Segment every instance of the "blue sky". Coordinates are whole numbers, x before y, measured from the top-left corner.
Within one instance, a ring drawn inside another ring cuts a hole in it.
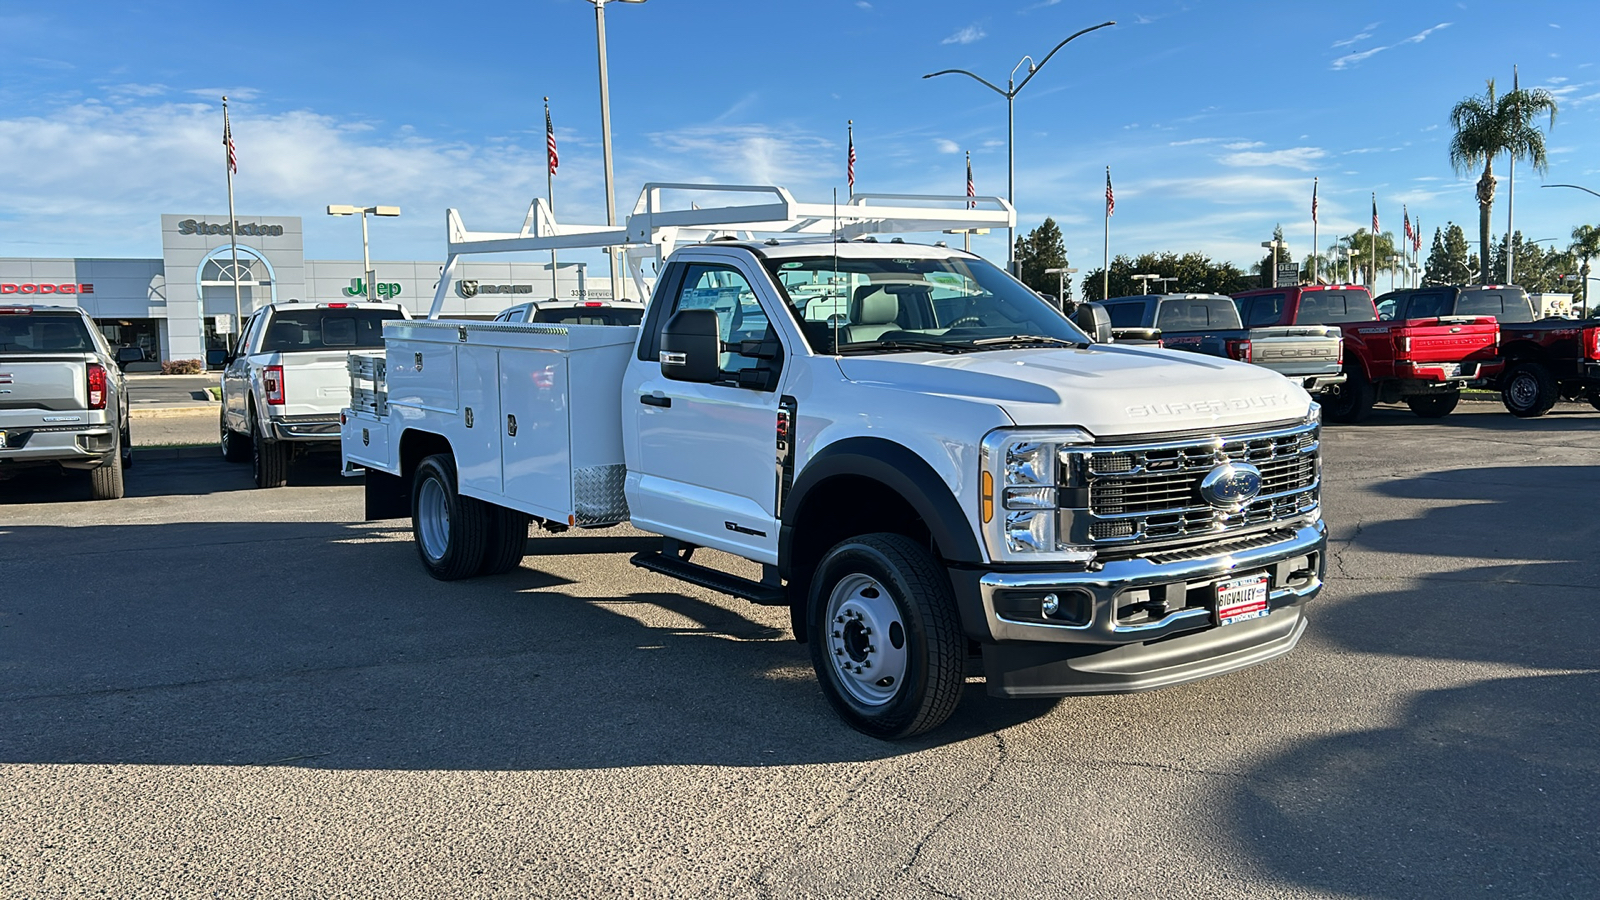
[[[844,184],[845,120],[854,118],[859,191],[958,192],[964,189],[963,151],[971,150],[979,193],[1005,194],[1005,101],[960,75],[923,81],[923,73],[961,66],[999,83],[1025,53],[1039,58],[1068,33],[1111,18],[1120,24],[1073,41],[1017,98],[1017,201],[1022,229],[1053,215],[1064,229],[1072,263],[1085,271],[1100,264],[1105,166],[1111,165],[1117,196],[1111,253],[1200,250],[1248,268],[1278,222],[1297,256],[1311,249],[1311,178],[1321,177],[1322,244],[1367,224],[1376,191],[1384,228],[1398,230],[1406,203],[1427,231],[1451,219],[1477,233],[1472,179],[1453,174],[1446,157],[1449,106],[1520,66],[1523,85],[1549,88],[1561,101],[1544,178],[1523,166],[1517,181],[1517,226],[1529,238],[1567,243],[1573,225],[1600,222],[1600,197],[1537,185],[1570,182],[1600,190],[1599,5],[1592,2],[1289,3],[876,0],[656,0],[607,8],[618,205],[628,208],[645,180],[781,183],[803,200],[823,201]],[[372,225],[376,259],[442,258],[445,207],[457,207],[472,230],[514,230],[545,181],[541,97],[550,95],[562,157],[555,198],[561,220],[604,221],[593,11],[584,0],[521,0],[506,3],[442,4],[0,3],[0,27],[9,47],[0,61],[0,256],[158,256],[161,212],[226,212],[218,96],[230,93],[241,166],[235,188],[240,215],[303,215],[309,258],[358,258],[358,228],[322,213],[326,203],[397,204],[405,215]],[[974,250],[1003,260],[1004,237],[975,240]],[[1506,225],[1503,182],[1494,227]]]

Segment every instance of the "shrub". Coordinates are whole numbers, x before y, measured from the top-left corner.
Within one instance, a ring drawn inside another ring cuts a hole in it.
[[[162,362],[161,371],[163,375],[184,375],[203,374],[205,370],[204,360],[199,359],[184,359],[180,360],[170,360]]]

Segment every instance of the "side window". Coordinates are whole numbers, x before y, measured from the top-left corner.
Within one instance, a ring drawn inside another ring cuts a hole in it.
[[[1396,306],[1396,299],[1392,298],[1383,301],[1377,304],[1378,315],[1381,320],[1391,320],[1395,318]]]
[[[1143,301],[1133,303],[1125,303],[1111,304],[1107,306],[1108,314],[1113,328],[1133,328],[1142,327],[1143,312],[1145,307]]]
[[[748,340],[767,341],[775,338],[770,322],[744,275],[732,267],[706,264],[690,264],[687,269],[670,312],[686,309],[711,309],[717,313],[722,342],[733,344]],[[730,352],[719,355],[719,367],[726,371],[735,371],[760,365],[763,361]]]

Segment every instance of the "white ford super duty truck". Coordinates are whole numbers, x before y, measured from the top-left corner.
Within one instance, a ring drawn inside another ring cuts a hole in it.
[[[297,448],[335,447],[339,439],[339,412],[350,403],[347,357],[353,352],[382,350],[382,322],[410,317],[400,305],[385,303],[303,303],[292,301],[264,305],[244,321],[236,348],[224,358],[219,437],[222,456],[230,462],[251,461],[257,487],[281,487],[287,483],[289,465]]]
[[[368,518],[410,516],[421,562],[441,580],[497,573],[520,565],[531,519],[552,530],[628,523],[663,537],[660,550],[634,556],[635,565],[756,603],[786,606],[830,702],[854,728],[887,739],[928,731],[950,716],[977,656],[991,696],[1028,697],[1154,688],[1234,671],[1289,652],[1306,627],[1301,610],[1322,588],[1326,541],[1320,506],[1319,408],[1301,387],[1261,367],[1179,351],[1107,343],[1085,333],[1009,275],[974,255],[940,246],[864,240],[804,242],[716,240],[684,246],[662,259],[641,326],[550,326],[418,320],[386,323],[384,359],[351,359],[357,386],[341,427],[346,473],[365,473]],[[760,564],[759,579],[708,567],[694,553],[708,547]]]

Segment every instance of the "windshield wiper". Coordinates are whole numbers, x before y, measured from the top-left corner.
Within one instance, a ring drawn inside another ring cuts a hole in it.
[[[956,343],[934,340],[894,339],[885,341],[851,342],[839,345],[836,351],[842,354],[852,353],[886,351],[895,352],[918,351],[927,351],[949,353],[963,353],[975,348],[969,343]]]
[[[1041,335],[1010,335],[1012,336],[994,337],[977,339],[969,342],[972,347],[996,347],[1001,346],[1052,345],[1067,346],[1082,348],[1088,346],[1081,342]]]

